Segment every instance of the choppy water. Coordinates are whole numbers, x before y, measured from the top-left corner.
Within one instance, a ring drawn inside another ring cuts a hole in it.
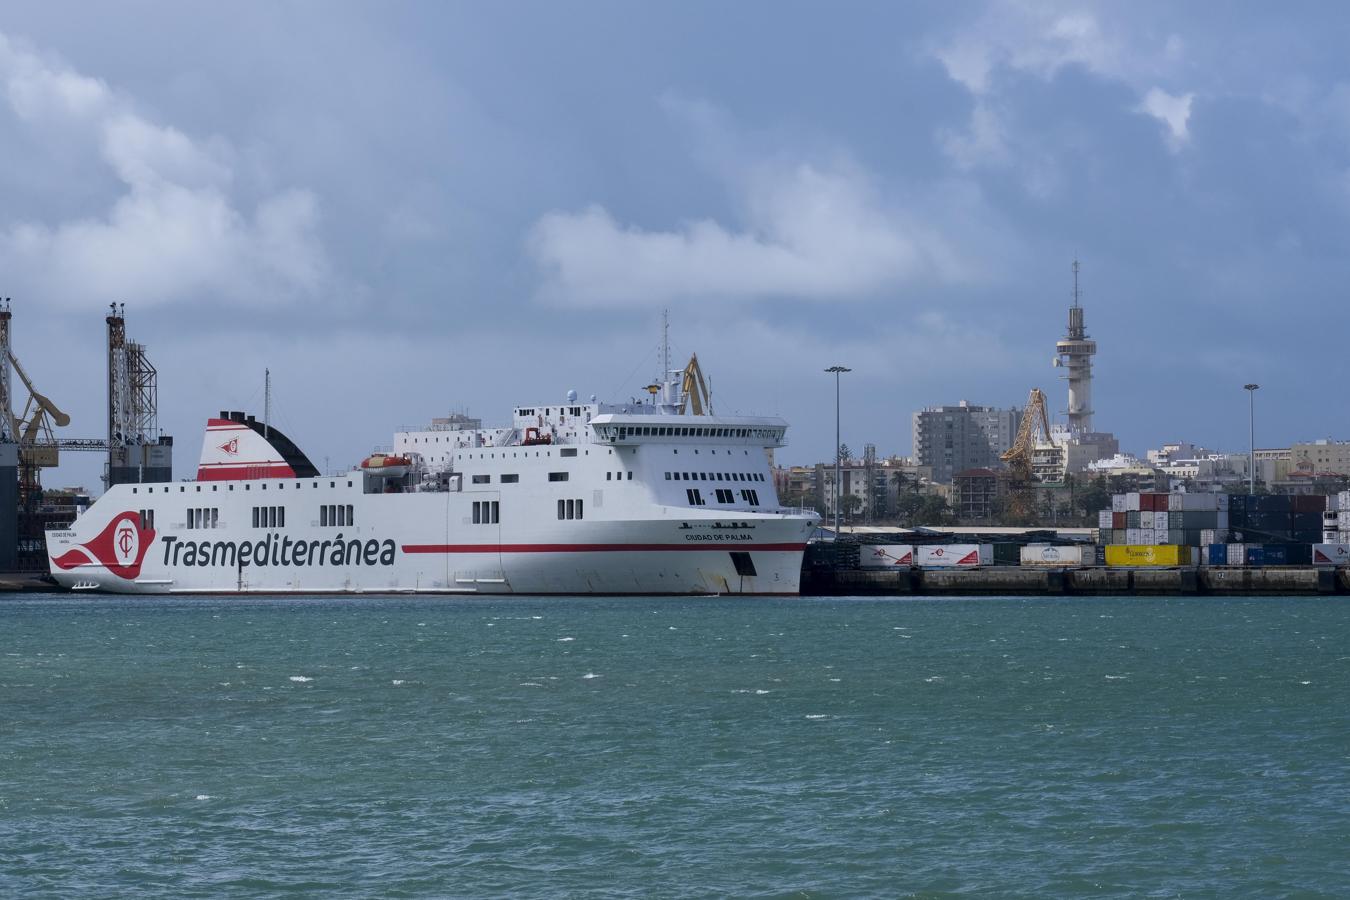
[[[1350,602],[1343,599],[803,600],[687,599],[139,600],[52,596],[0,600],[0,895],[13,896],[623,896],[1306,896],[1350,895]]]

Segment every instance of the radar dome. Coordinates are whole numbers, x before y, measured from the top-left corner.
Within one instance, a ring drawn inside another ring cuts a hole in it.
[[[566,396],[566,401],[569,403],[575,403],[577,398],[577,392],[574,390],[568,390]]]

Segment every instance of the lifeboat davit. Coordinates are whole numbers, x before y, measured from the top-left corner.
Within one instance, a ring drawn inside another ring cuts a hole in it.
[[[399,478],[408,474],[413,467],[412,458],[406,455],[399,455],[375,453],[365,459],[361,464],[361,469],[367,474],[385,478]]]

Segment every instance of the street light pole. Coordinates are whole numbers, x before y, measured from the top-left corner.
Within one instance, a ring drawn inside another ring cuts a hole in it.
[[[841,468],[840,449],[841,445],[840,434],[840,374],[853,371],[846,367],[836,365],[823,370],[827,373],[833,373],[836,377],[836,437],[834,449],[834,454],[836,458],[833,498],[835,539],[838,539],[840,531],[840,492]]]
[[[1254,495],[1255,464],[1254,419],[1254,393],[1261,385],[1253,383],[1248,383],[1243,386],[1249,395],[1249,425],[1250,433],[1249,438],[1250,442],[1249,477],[1249,493]]]

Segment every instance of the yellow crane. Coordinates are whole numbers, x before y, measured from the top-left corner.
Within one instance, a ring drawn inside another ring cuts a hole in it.
[[[678,412],[684,415],[687,405],[691,415],[712,415],[713,411],[710,392],[698,362],[697,355],[693,354],[683,373],[681,396]]]
[[[1038,435],[1043,435],[1046,442],[1051,442],[1051,432],[1045,396],[1039,388],[1032,388],[1013,445],[1000,456],[1001,460],[1007,463],[1011,474],[1010,485],[1010,514],[1014,520],[1024,520],[1035,513],[1034,488],[1033,453]]]
[[[56,406],[51,400],[37,390],[17,359],[11,351],[8,360],[30,394],[22,415],[15,416],[11,411],[5,411],[11,418],[11,431],[18,442],[20,479],[20,505],[25,508],[40,491],[40,468],[58,466],[60,453],[51,427],[67,427],[70,423],[70,417]]]

